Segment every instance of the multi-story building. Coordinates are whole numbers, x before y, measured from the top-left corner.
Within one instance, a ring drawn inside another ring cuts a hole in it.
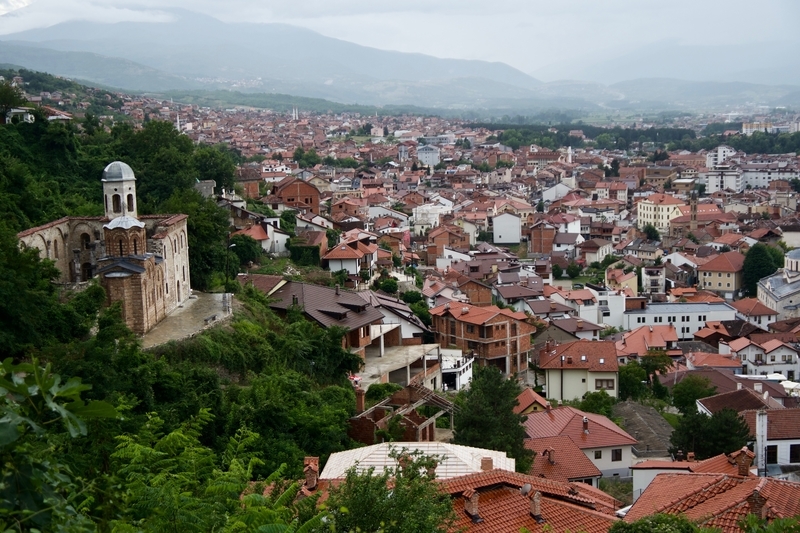
[[[741,292],[743,281],[743,273],[744,255],[736,251],[731,251],[719,254],[706,263],[698,267],[699,282],[702,288],[716,293],[728,300],[732,300]]]
[[[531,347],[531,334],[535,331],[535,327],[528,323],[526,314],[492,306],[480,307],[463,303],[446,303],[430,310],[433,320],[432,329],[435,333],[436,341],[444,348],[455,346],[468,353],[474,353],[479,364],[496,366],[505,374],[510,374],[527,369],[529,352]]]
[[[652,224],[660,233],[668,232],[670,220],[681,215],[681,211],[679,207],[685,205],[683,201],[670,195],[662,194],[653,194],[638,202],[637,218],[638,228],[642,229],[648,224]]]
[[[665,265],[658,265],[656,266],[648,266],[642,269],[642,283],[645,293],[652,294],[666,294],[666,284]]]
[[[706,185],[705,193],[710,194],[722,191],[730,191],[737,193],[744,191],[743,173],[742,169],[737,167],[726,164],[721,164],[704,172],[699,174],[699,182],[704,182]]]
[[[785,266],[774,274],[759,280],[757,287],[757,299],[769,308],[778,312],[777,320],[782,320],[800,316],[800,248],[788,252],[785,257]]]
[[[734,320],[736,316],[736,310],[726,302],[710,302],[686,303],[674,302],[672,303],[651,303],[641,309],[628,310],[624,314],[623,329],[632,330],[643,325],[666,324],[674,324],[680,340],[693,340],[695,332],[701,330],[705,325],[706,321],[715,321]]]
[[[273,186],[272,195],[280,199],[287,208],[299,210],[303,214],[307,213],[320,214],[320,192],[315,186],[296,177],[287,177]]]
[[[736,153],[736,150],[726,145],[721,145],[706,154],[706,167],[710,169],[715,167],[725,162]]]
[[[720,342],[720,354],[733,354],[742,363],[742,373],[746,375],[766,375],[776,373],[784,375],[788,380],[793,381],[800,373],[800,365],[797,350],[788,344],[778,339],[769,340],[760,344],[755,342],[750,339],[742,337],[733,340],[728,343]]]

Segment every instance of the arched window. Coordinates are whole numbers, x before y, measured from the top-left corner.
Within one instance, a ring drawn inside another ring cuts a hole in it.
[[[138,255],[138,239],[133,238],[133,245],[134,255]]]
[[[173,242],[173,256],[177,250],[177,239],[174,239]]]
[[[54,257],[55,259],[59,259],[59,253],[58,240],[56,239],[53,241],[54,245]]]
[[[184,265],[182,268],[183,281],[187,280],[186,279],[186,278],[185,274],[186,270]]]
[[[121,204],[121,198],[119,194],[115,194],[112,198],[113,210],[114,213],[119,213],[122,211]]]
[[[134,210],[134,199],[133,194],[128,194],[127,197],[127,208],[128,212],[133,212]]]
[[[123,242],[121,238],[118,243],[119,247],[119,255],[121,258],[124,254],[124,251]]]
[[[104,206],[106,211],[108,211],[108,195],[104,195]]]
[[[89,234],[87,233],[83,233],[80,238],[81,244],[81,248],[85,250],[89,249],[90,241],[91,243],[91,238]]]

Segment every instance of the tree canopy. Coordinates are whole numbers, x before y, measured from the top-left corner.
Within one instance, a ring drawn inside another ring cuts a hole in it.
[[[698,460],[706,459],[722,453],[730,453],[740,449],[752,440],[748,424],[733,409],[723,409],[709,417],[704,414],[696,413],[685,414],[680,420],[670,439],[671,444],[670,453],[676,453],[679,449],[685,453],[694,452]]]
[[[743,285],[746,292],[749,296],[756,296],[757,292],[757,285],[759,280],[772,274],[776,271],[778,267],[768,246],[762,243],[757,243],[750,248],[745,256],[743,267]]]
[[[673,405],[684,415],[697,412],[696,400],[711,396],[716,393],[716,387],[711,384],[708,378],[696,375],[687,375],[681,382],[674,386],[672,391],[673,401]]]
[[[475,366],[473,379],[468,389],[459,393],[458,402],[461,405],[454,418],[455,429],[454,442],[462,445],[485,448],[505,452],[516,461],[517,471],[528,473],[532,464],[532,452],[524,447],[525,431],[522,424],[527,417],[515,414],[513,410],[517,403],[516,399],[521,390],[516,381],[504,378],[500,371],[494,367],[485,367]]]

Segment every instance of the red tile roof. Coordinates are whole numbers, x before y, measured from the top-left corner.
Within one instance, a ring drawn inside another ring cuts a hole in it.
[[[578,446],[568,436],[555,436],[533,439],[526,439],[524,443],[525,447],[537,453],[530,474],[534,476],[559,481],[567,481],[601,476],[601,472]]]
[[[686,473],[682,474],[662,473],[655,478],[634,504],[625,517],[627,523],[655,513],[682,514],[700,526],[720,528],[724,533],[739,533],[738,521],[753,512],[768,519],[796,516],[800,513],[800,484],[768,478],[734,476],[721,474]]]
[[[605,416],[584,412],[572,407],[566,406],[544,411],[527,414],[527,419],[523,424],[529,437],[534,438],[550,437],[562,435],[570,437],[575,444],[581,449],[597,448],[615,446],[635,445],[637,441]],[[588,433],[583,430],[583,417],[588,418]]]
[[[780,313],[769,308],[763,304],[756,298],[747,298],[732,302],[729,304],[736,309],[740,313],[745,316],[754,316],[777,315]]]
[[[735,273],[741,271],[744,263],[744,255],[735,251],[721,253],[703,265],[698,267],[698,271],[721,272]]]
[[[590,371],[601,372],[605,371],[612,372],[618,372],[617,352],[614,343],[610,341],[598,341],[581,339],[577,341],[560,345],[553,351],[540,357],[540,369],[553,369],[562,368],[562,357],[564,357],[563,368],[568,369],[586,369]]]
[[[540,405],[544,409],[549,402],[544,398],[530,388],[525,388],[517,397],[518,404],[514,407],[514,413],[519,414],[536,404]]]
[[[768,440],[800,439],[800,408],[787,408],[785,409],[771,409],[767,410],[767,436]],[[740,414],[748,424],[753,435],[755,435],[756,425],[756,410],[742,411]]]

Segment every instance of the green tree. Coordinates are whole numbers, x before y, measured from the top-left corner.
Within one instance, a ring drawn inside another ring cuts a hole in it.
[[[373,467],[360,473],[355,466],[349,469],[343,482],[331,490],[327,505],[331,512],[333,520],[333,528],[337,531],[352,531],[395,533],[408,532],[447,532],[452,530],[456,517],[449,495],[441,491],[433,470],[440,458],[411,453],[404,450],[393,450],[392,455],[398,462],[398,466],[378,473]]]
[[[545,204],[543,200],[539,200],[536,207],[537,212],[543,213],[545,210]]]
[[[660,234],[656,228],[651,224],[649,223],[644,226],[643,231],[645,235],[648,240],[657,241],[661,240]]]
[[[698,526],[683,515],[659,514],[654,514],[632,522],[619,521],[613,524],[608,533],[710,533],[715,532],[718,530],[702,528]]]
[[[88,488],[73,477],[58,449],[59,430],[65,430],[68,438],[74,439],[87,433],[86,419],[115,417],[117,413],[109,403],[95,401],[86,402],[81,396],[92,386],[83,384],[79,378],[72,378],[63,382],[60,376],[52,372],[51,366],[41,367],[35,359],[30,363],[14,364],[9,357],[0,365],[0,390],[4,391],[0,403],[3,415],[0,419],[0,458],[2,462],[0,485],[0,524],[4,531],[94,531],[93,524],[78,510]]]
[[[5,124],[7,115],[13,108],[21,106],[27,102],[21,90],[14,86],[13,87],[9,81],[0,82],[0,124]]]
[[[675,454],[679,449],[685,453],[694,452],[698,460],[706,459],[722,453],[729,453],[742,448],[752,439],[748,424],[733,409],[724,409],[709,416],[694,412],[689,413],[680,418],[678,425],[672,434],[670,440],[671,445],[670,452]]]
[[[230,190],[234,189],[236,165],[230,153],[221,148],[224,145],[218,145],[214,146],[197,148],[194,152],[192,158],[193,165],[196,172],[198,180],[214,180],[217,186],[226,190]]]
[[[401,299],[408,304],[412,304],[423,300],[423,295],[418,291],[407,291],[401,294]]]
[[[526,416],[514,414],[514,408],[518,403],[516,399],[521,390],[516,381],[505,378],[497,368],[475,366],[473,378],[468,390],[459,392],[458,401],[460,408],[454,418],[454,443],[506,452],[511,457],[515,459],[517,471],[528,473],[532,465],[532,452],[523,446],[526,435],[522,422],[526,420]]]
[[[552,274],[554,279],[560,279],[563,275],[563,271],[561,266],[555,263],[552,267]]]
[[[673,405],[684,415],[696,412],[696,400],[708,397],[716,394],[716,389],[706,377],[695,375],[687,375],[681,382],[674,386],[672,391],[673,401]]]
[[[396,279],[388,277],[380,281],[380,290],[389,294],[395,294],[398,290],[398,283]]]
[[[757,285],[759,280],[774,273],[778,268],[769,250],[769,247],[762,243],[757,243],[749,249],[745,257],[743,265],[743,286],[749,296],[756,296],[757,290]]]
[[[780,248],[771,246],[767,246],[767,250],[772,258],[776,268],[783,268],[785,263],[785,251]]]
[[[235,235],[230,238],[230,244],[235,245],[232,249],[233,253],[237,256],[239,264],[243,266],[248,264],[251,262],[258,263],[262,255],[262,248],[258,241],[246,235],[238,234],[240,235]]]
[[[740,521],[738,525],[742,533],[800,533],[800,521],[797,517],[783,518],[768,520],[753,514],[748,514],[745,518]]]
[[[432,322],[432,317],[429,310],[428,304],[424,300],[420,300],[409,305],[410,308],[414,314],[416,316],[427,326],[431,326]]]
[[[566,272],[570,279],[574,279],[580,275],[582,270],[578,264],[573,261],[567,267]]]
[[[204,198],[196,190],[190,189],[175,192],[171,198],[163,204],[164,212],[181,213],[188,215],[187,224],[190,268],[192,287],[201,290],[206,290],[211,286],[214,273],[224,271],[227,248],[227,235],[229,226],[228,215],[225,209],[219,208],[213,200]]]
[[[602,415],[608,417],[612,417],[612,408],[616,400],[604,390],[601,391],[589,392],[584,395],[578,406],[579,410]]]
[[[647,391],[646,382],[648,377],[646,371],[635,361],[629,361],[628,363],[619,367],[619,396],[621,400],[637,400],[644,396]]]

